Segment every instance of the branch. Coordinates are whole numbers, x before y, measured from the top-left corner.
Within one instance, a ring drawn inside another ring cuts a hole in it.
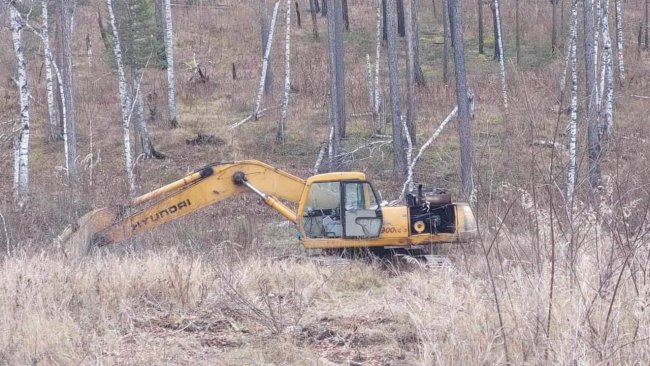
[[[443,120],[438,128],[434,132],[430,138],[422,145],[417,154],[408,167],[408,171],[411,172],[406,182],[404,182],[402,190],[400,194],[400,200],[403,199],[407,187],[411,182],[408,180],[412,180],[412,172],[417,162],[424,152],[433,142],[437,138],[444,128],[449,122],[457,113],[458,107],[456,106],[448,116]]]
[[[252,114],[237,122],[236,122],[230,125],[228,129],[229,130],[235,129],[245,123],[254,118],[254,114]],[[257,114],[258,118],[263,116],[264,112],[271,110],[277,109],[279,106],[275,106],[267,108],[260,110]]]

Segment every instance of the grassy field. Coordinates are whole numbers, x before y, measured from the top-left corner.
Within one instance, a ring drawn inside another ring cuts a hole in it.
[[[466,245],[444,245],[436,250],[450,265],[430,268],[416,261],[339,259],[303,249],[291,228],[254,196],[239,196],[113,248],[80,259],[66,258],[54,239],[68,225],[93,208],[128,203],[117,92],[117,79],[107,64],[97,25],[97,10],[105,13],[105,1],[80,1],[75,14],[75,98],[81,178],[78,188],[66,183],[61,142],[47,143],[45,84],[39,77],[42,59],[38,37],[25,31],[32,120],[30,154],[31,201],[26,211],[13,208],[11,191],[13,162],[11,131],[17,122],[18,98],[12,78],[14,63],[9,31],[0,32],[0,93],[0,349],[0,365],[483,365],[501,364],[642,365],[650,360],[650,321],[648,311],[650,285],[649,194],[647,98],[650,94],[650,58],[647,51],[636,49],[636,30],[645,9],[640,1],[623,2],[627,79],[615,85],[615,138],[609,142],[603,162],[603,187],[594,198],[586,180],[585,125],[579,121],[579,179],[574,203],[563,201],[566,152],[533,145],[534,140],[566,142],[567,98],[559,100],[559,81],[563,60],[550,54],[551,9],[549,2],[522,2],[522,60],[518,66],[514,59],[514,0],[502,1],[510,107],[502,110],[498,66],[492,59],[492,37],[486,37],[486,55],[478,55],[475,2],[463,2],[468,80],[476,96],[476,117],[472,124],[475,179],[479,195],[475,210],[481,229],[480,240]],[[227,127],[252,112],[259,78],[261,55],[256,1],[226,1],[174,7],[179,128],[171,130],[165,122],[166,71],[147,69],[142,87],[148,109],[157,111],[149,126],[155,147],[168,156],[164,160],[138,160],[135,171],[141,193],[158,187],[210,162],[257,158],[303,178],[309,176],[319,150],[328,135],[328,62],[325,18],[318,16],[320,39],[313,39],[310,19],[302,1],[303,27],[292,30],[292,86],[287,143],[280,147],[274,142],[284,73],[284,21],[279,19],[272,53],[273,89],[264,99],[265,116],[231,131]],[[386,137],[373,135],[368,102],[366,53],[374,54],[374,0],[350,1],[351,32],[345,34],[346,98],[349,119],[344,151],[352,151],[373,141],[386,141],[348,156],[346,169],[365,171],[385,200],[395,199],[403,183],[393,180],[391,146]],[[416,89],[418,148],[455,106],[455,85],[442,83],[441,13],[434,17],[430,2],[419,1],[421,59],[428,85]],[[458,132],[452,122],[423,156],[415,172],[416,181],[445,188],[458,197]],[[386,48],[381,49],[382,113],[388,114]],[[196,84],[187,65],[197,59],[211,80]],[[198,134],[215,135],[214,144],[189,145]],[[94,45],[94,61],[89,68],[85,54],[86,34]],[[583,114],[584,80],[580,74],[579,117]],[[489,7],[485,6],[486,35],[492,35]],[[404,71],[406,63],[402,39],[399,64]],[[230,77],[232,63],[237,67],[237,80]]]

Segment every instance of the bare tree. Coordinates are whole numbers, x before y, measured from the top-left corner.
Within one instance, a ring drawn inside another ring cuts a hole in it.
[[[177,118],[175,100],[175,76],[174,72],[173,31],[171,4],[171,0],[163,0],[165,8],[165,45],[167,68],[167,77],[168,83],[167,87],[168,115],[169,122],[171,127],[175,128],[179,126]]]
[[[449,81],[449,64],[451,36],[449,18],[449,7],[448,0],[442,0],[443,4],[443,68],[443,81],[446,86]]]
[[[131,196],[135,196],[136,191],[135,178],[133,172],[133,163],[131,147],[130,128],[130,124],[131,112],[130,108],[131,102],[128,91],[128,87],[125,74],[119,35],[115,14],[113,7],[113,0],[107,0],[108,10],[113,37],[113,50],[118,73],[118,83],[120,104],[122,117],[123,139],[123,149],[125,160],[125,166],[127,173],[129,191]]]
[[[609,26],[609,0],[602,0],[601,9],[601,23],[602,25],[601,30],[603,42],[602,62],[603,72],[603,77],[601,89],[603,94],[604,111],[603,136],[605,138],[609,138],[613,132],[613,118],[614,78],[612,45]]]
[[[464,195],[473,201],[474,193],[474,187],[472,169],[472,146],[470,120],[471,114],[468,96],[467,80],[464,55],[464,45],[462,29],[462,13],[460,0],[449,0],[449,16],[451,28],[451,35],[453,40],[456,87],[456,93],[458,109],[458,114],[460,146],[460,157],[461,179],[462,187]]]
[[[519,65],[521,60],[520,47],[521,30],[520,27],[520,13],[519,0],[515,0],[515,26],[516,58],[517,65]]]
[[[23,20],[17,9],[12,5],[9,12],[10,18],[10,26],[12,34],[12,41],[16,59],[17,80],[17,84],[20,97],[20,116],[21,126],[15,139],[14,156],[14,196],[16,204],[22,208],[26,203],[28,198],[29,180],[29,141],[30,131],[29,108],[29,94],[27,82],[26,65],[24,55],[22,38]]]
[[[290,99],[291,85],[290,66],[291,50],[290,46],[291,42],[291,0],[287,0],[286,5],[286,27],[285,50],[285,72],[284,93],[282,101],[281,113],[281,117],[279,121],[276,137],[276,143],[284,144],[286,137],[285,127],[288,116],[289,100]]]
[[[61,129],[59,123],[59,116],[57,106],[55,99],[55,90],[53,74],[53,61],[52,52],[50,44],[49,33],[48,0],[41,0],[41,11],[42,23],[41,36],[43,44],[44,56],[45,75],[47,96],[48,114],[49,120],[48,129],[50,141],[58,141],[62,139]]]
[[[344,138],[346,133],[346,111],[345,88],[345,70],[344,57],[343,34],[343,11],[341,2],[334,0],[327,0],[329,10],[328,19],[328,40],[330,56],[330,67],[331,81],[335,83],[335,87],[332,91],[331,98],[337,98],[336,109],[332,109],[331,113],[336,116],[335,120],[338,121],[336,125],[337,129],[334,136],[335,140]]]
[[[484,54],[484,35],[483,12],[483,4],[484,0],[477,0],[478,20],[478,50],[479,54]],[[435,6],[435,0],[434,1],[434,8]]]
[[[556,54],[558,46],[557,42],[558,36],[558,23],[557,19],[558,7],[559,0],[551,0],[552,12],[552,20],[551,43],[551,51],[552,55]]]
[[[499,63],[501,76],[502,92],[503,102],[504,108],[508,109],[507,85],[506,80],[506,74],[504,62],[503,39],[501,25],[501,18],[499,0],[493,0],[494,8],[495,19],[496,23],[495,25],[496,33],[495,42],[498,49],[497,59]]]
[[[76,163],[76,133],[73,86],[72,57],[73,16],[74,8],[73,0],[60,0],[60,8],[61,19],[60,23],[61,29],[61,77],[60,81],[65,97],[64,104],[66,112],[66,124],[65,128],[67,151],[67,176],[72,182],[76,182],[78,178]]]
[[[622,21],[622,17],[621,0],[615,0],[615,9],[616,37],[616,41],[618,58],[619,74],[621,83],[625,82],[625,72],[623,50],[623,40]]]
[[[349,32],[350,30],[349,13],[347,0],[341,0],[342,2],[342,9],[343,17],[345,28],[345,30]]]
[[[269,42],[272,42],[272,35],[274,23],[273,19],[270,26],[268,20],[268,11],[265,0],[260,1],[259,16],[260,28],[262,44],[262,51],[263,62],[267,62],[267,70],[265,75],[263,87],[264,93],[269,93],[271,90],[272,81],[273,77],[270,59],[266,58],[266,53],[267,49],[270,49]],[[279,4],[276,1],[276,6]]]
[[[262,38],[265,48],[262,63],[262,72],[255,107],[252,116],[254,120],[257,120],[261,108],[262,96],[264,92],[270,84],[269,74],[270,72],[270,57],[272,42],[279,5],[279,1],[274,4],[273,14],[266,41],[264,41],[264,31]],[[261,27],[265,28],[264,25]]]
[[[309,0],[310,2],[310,11],[312,22],[313,30],[313,34],[315,39],[318,39],[319,35],[318,34],[318,26],[317,21],[316,14],[318,10],[316,8],[317,0]]]
[[[578,26],[577,21],[577,1],[574,1],[571,10],[571,14],[569,32],[569,42],[568,47],[567,60],[570,65],[571,77],[571,93],[570,120],[567,128],[568,146],[569,160],[567,168],[566,197],[566,202],[572,202],[575,187],[577,166],[576,161],[577,121],[578,86],[577,71],[577,30]],[[560,87],[564,89],[564,81],[561,81]]]
[[[393,143],[394,157],[394,167],[393,171],[396,178],[403,180],[406,176],[406,158],[403,143],[402,128],[401,117],[402,119],[399,83],[399,72],[397,62],[397,42],[396,35],[397,31],[395,21],[396,14],[395,3],[389,0],[386,7],[387,25],[388,60],[390,93]]]
[[[589,179],[591,186],[595,188],[600,185],[600,143],[599,139],[598,108],[598,89],[596,77],[595,50],[595,33],[593,4],[593,0],[583,0],[583,9],[584,39],[585,78],[587,96],[586,103],[587,138],[588,172]]]
[[[416,63],[415,59],[414,40],[417,36],[414,32],[414,18],[412,15],[415,10],[413,7],[415,0],[411,0],[410,4],[406,8],[406,28],[407,50],[407,109],[406,126],[410,142],[415,145],[416,141],[416,126],[415,103]]]
[[[417,0],[411,0],[409,8],[410,10],[410,14],[409,18],[412,29],[411,33],[412,35],[411,40],[413,49],[414,67],[414,75],[415,81],[417,85],[422,86],[426,85],[426,81],[422,69],[420,59],[419,34],[419,30],[417,18]]]
[[[406,33],[405,26],[404,0],[395,0],[396,1],[397,21],[397,29],[398,33],[401,37],[405,37]]]

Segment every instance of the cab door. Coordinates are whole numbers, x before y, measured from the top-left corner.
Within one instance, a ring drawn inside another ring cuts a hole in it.
[[[374,238],[379,237],[382,224],[382,216],[381,209],[372,186],[367,182],[342,182],[342,193],[341,197],[343,210],[342,215],[344,237],[349,238]]]

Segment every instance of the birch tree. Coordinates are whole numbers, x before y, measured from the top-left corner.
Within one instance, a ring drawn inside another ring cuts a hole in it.
[[[393,171],[395,178],[402,180],[406,177],[406,158],[403,143],[401,115],[402,117],[399,84],[399,72],[397,62],[397,42],[396,35],[397,31],[395,22],[396,14],[395,3],[389,0],[387,3],[387,9],[386,13],[387,21],[388,64],[389,72],[389,81],[391,108],[393,150],[394,154],[394,166]]]
[[[171,5],[171,0],[163,0],[165,9],[165,34],[164,38],[165,42],[166,59],[167,67],[167,74],[168,86],[167,84],[168,118],[171,128],[177,128],[179,125],[177,118],[175,100],[175,86],[174,63],[173,29]]]
[[[612,45],[609,26],[609,0],[602,0],[601,7],[602,11],[601,18],[601,28],[603,43],[602,59],[603,75],[603,85],[601,88],[603,94],[602,103],[603,103],[604,119],[602,130],[603,130],[603,136],[606,138],[610,137],[613,131],[613,99],[614,93],[613,70],[613,58]]]
[[[287,120],[291,87],[290,65],[291,51],[290,45],[291,41],[291,0],[286,0],[286,27],[285,50],[285,72],[284,93],[282,101],[281,116],[278,125],[276,140],[279,144],[284,144],[286,136],[285,128]]]
[[[496,35],[495,42],[498,49],[497,58],[499,63],[501,78],[502,93],[503,103],[504,108],[508,108],[507,86],[506,81],[506,74],[504,62],[503,38],[502,36],[501,21],[499,0],[493,0],[494,5],[495,23],[496,21],[495,28]]]
[[[265,48],[262,61],[262,72],[256,100],[255,108],[252,115],[253,119],[257,120],[260,111],[263,94],[270,84],[269,76],[270,68],[270,57],[272,42],[279,5],[279,1],[275,3],[271,22],[268,33],[267,40],[264,42],[264,31],[262,37],[263,44]]]
[[[570,120],[567,128],[568,146],[569,160],[567,168],[566,195],[566,201],[571,202],[573,198],[573,193],[575,189],[576,175],[577,166],[576,162],[577,148],[576,150],[577,134],[578,81],[577,76],[577,30],[578,26],[577,21],[577,1],[574,1],[571,8],[570,26],[569,30],[568,61],[570,65],[571,79],[571,91]],[[564,89],[564,81],[561,81],[560,87]]]
[[[24,27],[22,18],[17,10],[14,6],[10,6],[10,26],[12,34],[12,41],[16,59],[17,83],[20,99],[20,128],[15,140],[14,155],[14,196],[16,204],[22,208],[26,203],[28,198],[29,180],[29,138],[30,134],[29,105],[29,94],[27,82],[26,65],[24,55],[22,39],[22,30]]]
[[[587,138],[588,172],[589,180],[592,187],[597,188],[600,184],[600,150],[599,131],[598,114],[597,110],[598,106],[598,89],[596,77],[595,50],[595,33],[593,4],[593,0],[583,0],[584,47],[585,71],[586,93],[587,91],[586,106]]]
[[[418,5],[417,0],[411,0],[409,6],[410,14],[411,15],[407,17],[410,19],[411,28],[411,32],[412,36],[411,39],[413,49],[414,67],[414,79],[416,84],[423,87],[426,83],[420,60],[419,31],[418,23],[417,18],[417,13]]]
[[[41,37],[43,44],[44,57],[45,75],[47,98],[48,113],[49,121],[48,126],[49,140],[52,142],[62,140],[62,135],[59,123],[59,116],[55,98],[55,91],[53,75],[53,59],[49,36],[49,25],[48,4],[48,0],[41,0],[41,16],[42,20]]]
[[[136,192],[135,180],[133,172],[130,132],[130,106],[131,102],[128,94],[128,90],[122,57],[122,54],[119,35],[114,12],[112,0],[107,0],[108,10],[113,37],[113,49],[118,75],[118,81],[119,95],[122,119],[123,137],[123,150],[130,194],[133,198]]]
[[[267,48],[270,52],[270,42],[272,42],[272,37],[275,21],[277,6],[280,4],[276,1],[272,20],[270,25],[268,21],[268,12],[265,0],[260,1],[259,16],[260,28],[262,44],[262,54],[263,60],[262,62],[267,64],[266,73],[265,71],[264,78],[263,91],[267,94],[271,91],[271,87],[273,78],[272,70],[270,60],[266,55]]]
[[[73,14],[74,8],[73,0],[60,0],[60,13],[61,19],[60,23],[61,29],[61,65],[60,72],[61,76],[59,80],[63,93],[62,103],[65,110],[65,119],[64,138],[67,150],[66,153],[67,178],[73,182],[77,182],[78,178],[76,163],[76,130],[74,104],[72,60],[73,57],[72,50]]]
[[[616,35],[616,40],[618,61],[618,65],[620,80],[622,84],[625,80],[625,71],[623,51],[623,42],[622,19],[622,15],[621,0],[615,0],[615,13]]]
[[[450,20],[452,41],[454,46],[454,56],[456,87],[456,92],[458,111],[458,126],[460,146],[460,158],[461,182],[464,195],[472,202],[474,198],[474,187],[472,169],[472,145],[470,120],[471,114],[468,96],[467,78],[465,65],[464,52],[464,45],[462,29],[462,13],[460,0],[449,0],[449,18]]]

